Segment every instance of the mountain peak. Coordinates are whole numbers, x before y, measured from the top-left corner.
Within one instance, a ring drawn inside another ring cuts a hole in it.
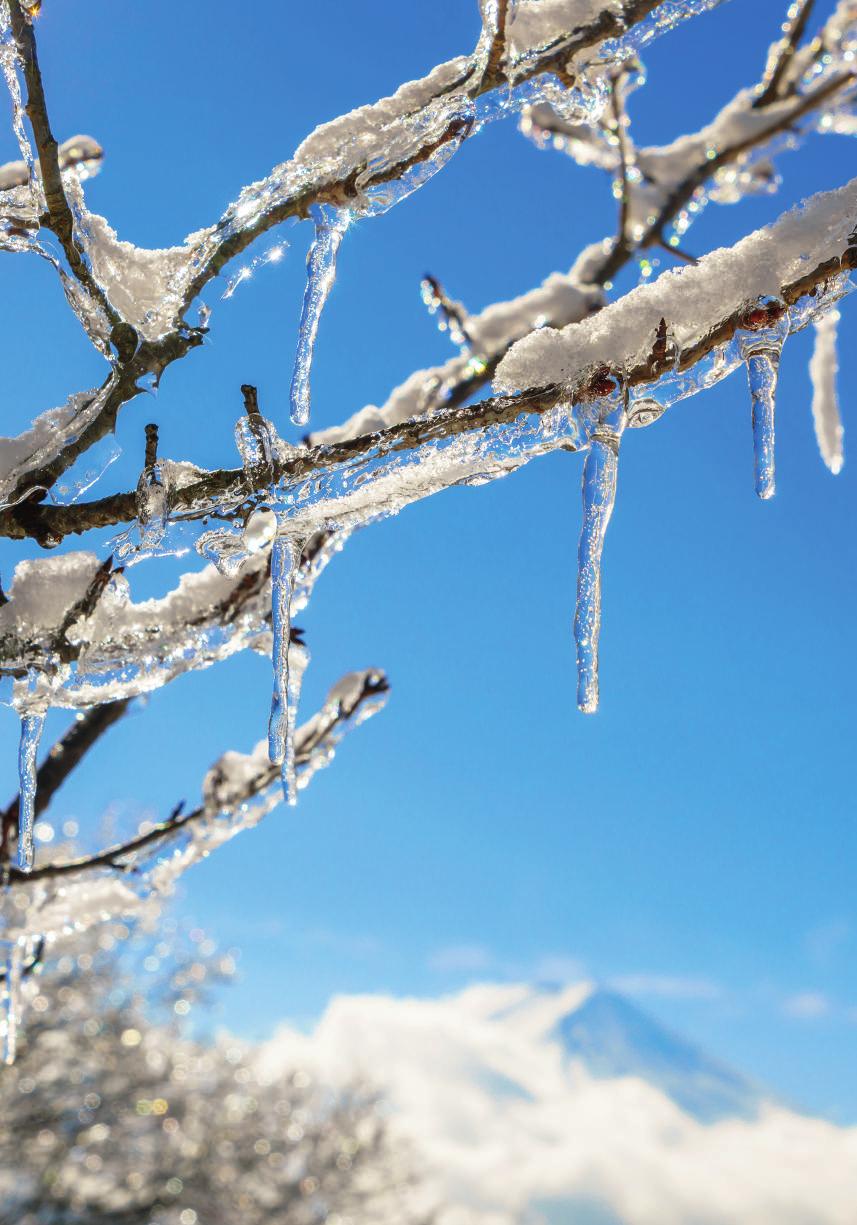
[[[679,1106],[701,1122],[709,1123],[725,1117],[755,1118],[765,1095],[751,1081],[663,1026],[624,996],[604,986],[592,990],[578,1006],[559,1019],[552,1034],[568,1056],[581,1062],[592,1075],[601,1078],[635,1076],[657,1086]]]

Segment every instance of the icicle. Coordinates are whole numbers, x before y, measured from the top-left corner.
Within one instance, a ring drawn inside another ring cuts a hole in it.
[[[833,474],[839,474],[844,463],[843,430],[839,409],[836,385],[837,363],[837,335],[840,312],[834,309],[814,321],[816,331],[814,351],[809,366],[813,389],[812,411],[817,441],[823,461]]]
[[[574,624],[578,674],[577,705],[583,713],[594,713],[598,707],[598,646],[601,618],[601,560],[606,531],[615,503],[620,438],[625,427],[626,396],[622,384],[609,375],[599,380],[612,388],[594,406],[598,413],[584,465],[582,484],[583,513],[578,556],[577,603]]]
[[[18,757],[19,779],[18,850],[18,866],[24,873],[32,870],[34,859],[34,846],[33,841],[36,789],[36,759],[45,719],[45,713],[27,714],[21,717],[21,732]]]
[[[309,211],[315,223],[315,236],[307,255],[307,278],[300,319],[298,344],[290,392],[291,418],[296,425],[304,425],[309,421],[310,403],[310,376],[314,348],[321,314],[335,279],[337,255],[344,234],[351,220],[350,210],[326,205],[312,205]]]
[[[274,682],[269,727],[269,757],[273,765],[280,765],[284,795],[290,806],[296,803],[295,760],[294,755],[294,713],[297,707],[300,672],[293,674],[290,663],[291,607],[296,575],[302,552],[301,542],[289,537],[280,537],[273,545],[271,566]]]
[[[3,1045],[3,1063],[9,1067],[14,1064],[17,1053],[17,1038],[20,1013],[20,993],[23,951],[21,943],[16,941],[6,945],[6,954],[4,964],[4,985],[3,998],[4,1020]]]
[[[738,334],[739,352],[746,365],[751,398],[754,457],[755,487],[757,495],[765,501],[775,494],[775,400],[780,354],[789,328],[789,316],[784,304],[775,299],[763,299],[745,314],[743,327]]]

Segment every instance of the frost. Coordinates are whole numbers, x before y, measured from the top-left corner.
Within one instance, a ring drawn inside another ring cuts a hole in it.
[[[350,211],[327,206],[312,206],[310,213],[315,223],[315,235],[307,257],[307,278],[300,319],[297,351],[290,391],[291,419],[295,424],[304,425],[308,422],[310,410],[310,376],[315,343],[321,315],[335,279],[337,256],[342,239],[351,219]]]
[[[816,437],[823,461],[833,474],[839,474],[844,463],[844,432],[840,416],[836,387],[837,361],[837,336],[840,313],[832,309],[815,321],[815,347],[810,363],[810,372],[813,390],[812,411]]]

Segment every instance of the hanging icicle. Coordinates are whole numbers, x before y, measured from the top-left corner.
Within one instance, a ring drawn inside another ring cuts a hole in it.
[[[20,993],[22,972],[23,949],[20,941],[6,943],[6,955],[4,961],[3,1002],[3,1063],[8,1066],[14,1065],[17,1053],[17,1040],[20,1015]]]
[[[296,577],[302,553],[302,542],[290,537],[279,537],[273,545],[271,567],[273,644],[272,655],[274,679],[269,728],[269,756],[271,763],[280,766],[284,796],[288,804],[293,805],[297,802],[294,747],[295,716],[299,697],[299,688],[302,669],[292,668],[291,629],[291,609]]]
[[[834,475],[840,472],[844,463],[844,433],[839,408],[836,384],[836,377],[838,369],[837,352],[837,337],[840,314],[838,310],[832,309],[814,321],[815,333],[815,345],[809,368],[813,389],[812,411],[816,437],[823,461]]]
[[[307,278],[300,317],[298,343],[290,392],[291,418],[296,425],[305,425],[309,421],[311,392],[310,380],[314,349],[321,315],[335,279],[337,257],[342,238],[351,220],[350,210],[329,205],[312,205],[308,211],[315,224],[315,236],[307,256]]]
[[[744,314],[744,326],[738,333],[739,351],[746,365],[751,398],[755,485],[756,494],[765,501],[775,494],[775,401],[780,355],[789,327],[789,315],[784,303],[771,298],[762,300]]]
[[[18,759],[19,781],[18,844],[18,867],[25,872],[31,871],[34,863],[34,839],[35,805],[37,785],[37,754],[45,720],[45,712],[35,714],[26,714],[21,716],[21,730]]]
[[[592,422],[589,449],[585,459],[582,482],[583,513],[578,556],[577,601],[574,628],[577,651],[577,705],[583,713],[595,713],[599,699],[598,672],[598,648],[601,620],[601,562],[605,535],[615,502],[620,439],[626,424],[626,392],[621,381],[607,372],[600,372],[589,384],[595,399],[587,413]]]

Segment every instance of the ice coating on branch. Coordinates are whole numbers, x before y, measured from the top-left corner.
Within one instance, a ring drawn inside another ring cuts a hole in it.
[[[45,720],[45,712],[22,714],[18,761],[19,789],[18,832],[18,867],[27,873],[32,870],[34,859],[34,833],[36,793],[37,755]]]
[[[780,294],[783,288],[846,250],[857,207],[857,179],[839,189],[817,195],[783,215],[778,221],[745,237],[733,247],[714,251],[694,265],[664,272],[654,281],[637,288],[595,316],[559,330],[546,327],[517,342],[499,365],[494,382],[495,391],[506,393],[556,383],[574,382],[587,367],[632,361],[647,352],[663,318],[673,329],[681,347],[713,330],[742,303]]]
[[[342,238],[352,218],[348,210],[322,205],[311,207],[310,212],[315,224],[315,235],[307,256],[307,278],[300,318],[297,349],[290,391],[291,419],[295,424],[302,425],[308,423],[310,410],[310,378],[314,349],[321,315],[335,279],[337,257]]]
[[[837,337],[840,314],[838,310],[832,309],[815,321],[815,345],[809,368],[813,388],[812,411],[816,438],[823,461],[833,474],[838,474],[844,465],[844,433],[839,410],[836,382],[838,368],[837,351]]]
[[[274,424],[257,411],[243,416],[235,423],[235,441],[245,472],[255,482],[260,473],[270,468],[273,463],[285,455],[286,445],[279,436]]]
[[[626,422],[626,398],[622,384],[606,373],[597,376],[605,393],[586,409],[593,423],[589,449],[585,457],[582,481],[583,510],[578,555],[577,601],[574,622],[574,633],[577,651],[577,706],[583,713],[595,713],[599,702],[598,651],[601,620],[601,563],[606,531],[614,508],[617,482],[619,444]]]
[[[440,331],[448,331],[451,341],[464,353],[470,353],[471,345],[467,331],[468,314],[463,304],[450,298],[436,279],[426,273],[420,284],[421,297],[430,315],[437,316],[437,324]]]
[[[25,960],[37,936],[50,943],[61,936],[113,918],[139,918],[153,899],[168,895],[184,871],[245,830],[250,829],[284,800],[278,770],[267,761],[267,743],[263,740],[249,755],[227,752],[210,770],[203,785],[205,804],[186,821],[165,822],[153,838],[117,859],[115,866],[87,863],[85,859],[65,863],[62,875],[40,875],[39,868],[24,881],[13,877],[0,896],[0,921],[8,957],[16,941]],[[348,675],[330,692],[322,709],[295,732],[298,789],[306,787],[316,772],[332,761],[339,743],[353,729],[384,706],[387,687],[383,675],[371,669]]]
[[[70,505],[76,502],[97,483],[107,470],[121,455],[122,449],[113,435],[107,435],[84,451],[79,458],[52,486],[49,492],[50,500],[57,505]]]
[[[746,366],[751,399],[751,414],[754,456],[754,480],[756,493],[763,500],[771,499],[775,492],[775,401],[780,355],[784,341],[788,333],[789,317],[785,304],[774,299],[762,301],[745,313],[744,326],[736,336],[741,357]]]
[[[466,378],[470,372],[483,374],[486,362],[502,355],[512,342],[547,324],[562,325],[588,317],[604,305],[606,299],[602,289],[581,279],[576,266],[568,274],[553,273],[537,288],[509,301],[492,304],[480,313],[467,315],[467,332],[474,351],[472,356],[457,356],[440,366],[416,372],[392,392],[383,406],[367,406],[338,426],[315,432],[311,437],[313,444],[331,444],[385,428],[442,405],[445,397],[444,389]]]
[[[346,674],[329,691],[322,708],[295,732],[296,779],[298,789],[305,787],[320,765],[329,763],[337,745],[346,732],[383,708],[387,694],[383,675],[373,668]],[[239,807],[261,782],[263,791],[271,787],[274,803],[282,802],[283,794],[279,772],[270,762],[268,738],[258,742],[248,755],[231,750],[222,755],[205,776],[203,788],[204,803],[213,811],[232,811]],[[367,688],[373,690],[371,700],[366,700]]]
[[[21,84],[18,74],[20,65],[20,61],[10,22],[9,4],[18,0],[0,0],[0,63],[10,96],[12,107],[12,128],[18,143],[26,170],[30,191],[30,201],[33,207],[40,205],[40,193],[36,194],[36,183],[34,174],[35,158],[24,121],[25,114],[22,97]]]
[[[300,562],[301,546],[299,541],[283,536],[272,547],[271,566],[273,644],[272,658],[274,680],[269,727],[269,755],[271,763],[280,766],[284,795],[290,805],[296,804],[294,742],[295,713],[299,695],[299,685],[303,669],[294,666],[296,652],[291,642],[291,606],[297,568]]]
[[[140,549],[145,552],[152,552],[159,546],[165,534],[167,518],[169,511],[169,475],[165,464],[159,460],[144,469],[139,479],[136,492],[137,504],[137,514],[140,527]]]
[[[74,394],[62,406],[46,411],[35,417],[30,428],[14,438],[0,438],[0,507],[19,501],[31,490],[43,487],[37,482],[28,485],[28,476],[49,463],[61,451],[77,439],[86,428],[99,416],[107,396],[112,388],[112,379],[105,386]]]
[[[277,521],[275,513],[269,508],[264,507],[255,511],[249,516],[242,533],[242,541],[248,554],[258,553],[273,543],[277,532]]]

